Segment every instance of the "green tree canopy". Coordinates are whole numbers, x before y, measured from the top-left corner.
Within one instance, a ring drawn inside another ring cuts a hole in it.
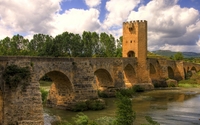
[[[184,57],[182,53],[181,52],[177,52],[173,57],[174,60],[183,60]]]
[[[122,37],[116,40],[115,39],[112,35],[104,33],[99,34],[95,32],[84,31],[82,35],[66,32],[64,32],[54,37],[50,36],[51,35],[39,34],[35,34],[31,40],[26,39],[22,37],[24,36],[19,35],[15,35],[11,38],[7,37],[2,40],[0,40],[0,55],[20,55],[39,56],[43,56],[64,57],[121,57],[122,55]]]

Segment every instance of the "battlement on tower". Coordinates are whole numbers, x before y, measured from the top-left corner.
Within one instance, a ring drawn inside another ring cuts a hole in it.
[[[131,34],[135,34],[140,30],[147,27],[147,21],[145,20],[134,20],[136,21],[124,22],[123,25],[123,31],[126,32],[127,35],[127,31],[125,30],[128,30]]]
[[[123,22],[123,25],[132,24],[147,23],[147,21],[145,20],[133,20],[135,21],[131,21]]]

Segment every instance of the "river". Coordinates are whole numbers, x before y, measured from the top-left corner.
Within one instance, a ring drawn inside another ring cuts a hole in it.
[[[133,109],[136,113],[136,120],[133,122],[137,125],[148,123],[145,119],[145,116],[150,116],[156,121],[162,125],[200,125],[200,88],[184,89],[177,88],[175,89],[159,90],[155,90],[136,94],[132,99],[133,103]],[[84,111],[83,113],[87,115],[90,119],[97,119],[97,118],[105,116],[109,116],[114,117],[115,115],[116,109],[115,98],[106,98],[105,101],[106,99],[107,108],[103,110],[99,111]],[[62,120],[66,120],[71,122],[72,120],[71,118],[75,116],[78,113],[64,110],[61,110],[44,107],[44,111],[46,114],[59,116]]]

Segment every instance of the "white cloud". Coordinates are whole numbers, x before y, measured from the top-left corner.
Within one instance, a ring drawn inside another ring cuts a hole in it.
[[[0,40],[3,39],[8,36],[9,37],[13,36],[12,35],[12,32],[7,28],[3,26],[1,20],[0,21]]]
[[[62,1],[60,0],[47,0],[49,1],[43,0],[16,0],[3,0],[5,1],[1,1],[0,8],[0,18],[1,20],[0,25],[2,25],[7,29],[11,30],[11,32],[16,33],[25,34],[29,34],[29,32],[42,33],[49,33],[50,29],[53,29],[53,26],[50,25],[49,22],[52,21],[52,15],[53,15],[61,9],[59,3]]]
[[[85,0],[86,5],[90,7],[95,7],[99,5],[100,3],[101,5],[101,0]]]
[[[89,10],[77,9],[72,9],[65,11],[66,12],[62,14],[58,14],[53,18],[55,19],[53,23],[52,21],[52,25],[56,26],[56,29],[51,33],[55,35],[56,35],[61,33],[65,31],[76,33],[82,34],[81,33],[84,31],[95,31],[99,29],[100,27],[100,23],[98,18],[99,16],[99,11],[96,9],[90,8]]]
[[[126,20],[128,16],[132,9],[133,10],[140,2],[140,0],[111,0],[106,3],[106,8],[108,12],[106,16],[106,20],[105,18],[104,23],[105,27],[109,28],[110,27],[115,25],[120,26],[122,25],[123,21],[125,21]]]
[[[66,10],[65,13],[59,14],[59,12],[61,8],[60,4],[62,0],[48,0],[50,1],[42,0],[25,0],[27,1],[21,0],[6,0],[0,3],[0,33],[1,31],[0,39],[2,39],[6,37],[7,36],[11,36],[11,38],[14,34],[18,34],[26,36],[25,37],[30,39],[32,34],[33,35],[39,33],[47,34],[55,36],[65,31],[67,31],[75,33],[79,33],[81,34],[84,30],[87,31],[93,31],[98,30],[101,24],[100,25],[99,16],[99,12],[97,9],[91,8],[87,10],[79,9],[74,9]],[[91,6],[89,5],[94,6],[98,5],[100,1],[93,2],[91,3],[87,5]],[[86,1],[89,2],[91,1]]]
[[[165,45],[160,47],[159,49],[162,50],[169,50],[177,52],[196,52],[200,53],[200,46],[192,45],[173,45],[165,44]]]
[[[199,39],[196,43],[199,47],[200,50],[200,37],[199,35]]]
[[[196,43],[198,39],[198,34],[200,34],[200,24],[199,15],[200,17],[198,10],[196,10],[192,8],[182,8],[178,5],[177,4],[178,0],[152,0],[145,6],[143,6],[139,7],[137,13],[136,11],[132,11],[128,18],[128,20],[147,20],[148,22],[148,40],[149,48],[153,49],[158,48],[161,46],[165,45],[164,48],[175,46],[173,47],[185,48],[188,44],[188,49],[192,46],[196,46]],[[184,47],[182,46],[180,45],[184,45]]]

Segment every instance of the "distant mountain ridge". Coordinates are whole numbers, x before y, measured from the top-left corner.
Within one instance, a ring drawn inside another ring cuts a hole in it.
[[[152,53],[156,53],[154,54],[165,56],[170,57],[177,53],[178,52],[174,52],[169,50],[155,50],[157,51],[152,51]],[[200,58],[200,53],[190,52],[180,52],[183,54],[184,58],[193,58],[191,57],[196,58]]]

